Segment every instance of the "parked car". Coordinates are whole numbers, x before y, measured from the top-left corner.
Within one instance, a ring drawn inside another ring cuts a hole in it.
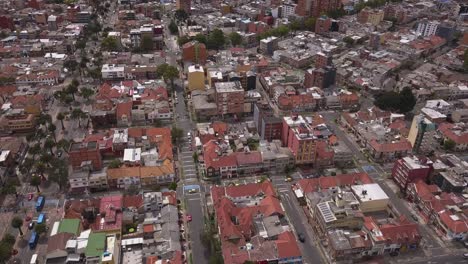
[[[36,223],[31,221],[28,225],[28,229],[31,230],[34,228],[35,224]]]
[[[28,201],[31,201],[32,200],[34,195],[32,194],[34,193],[29,193],[28,196]]]
[[[464,259],[468,259],[468,253],[464,253],[463,255]]]
[[[190,222],[192,221],[192,216],[189,214],[187,214],[186,217],[187,221]]]

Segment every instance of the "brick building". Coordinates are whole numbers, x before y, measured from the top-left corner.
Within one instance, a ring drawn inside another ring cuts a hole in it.
[[[217,106],[218,112],[219,115],[234,114],[239,114],[243,113],[244,109],[244,95],[245,93],[239,81],[234,82],[221,82],[215,83],[215,102]]]
[[[432,170],[432,162],[426,158],[421,159],[414,157],[409,156],[403,158],[396,161],[392,170],[392,176],[397,185],[399,186],[401,191],[405,193],[407,192],[409,183],[413,183],[421,180],[426,181],[430,174]]]
[[[202,64],[206,63],[207,55],[206,45],[197,41],[190,41],[192,42],[185,43],[182,48],[182,54],[184,62],[190,62],[198,64]]]
[[[74,143],[70,145],[69,154],[69,159],[73,168],[79,168],[83,165],[90,161],[90,164],[94,170],[99,170],[103,168],[102,157],[99,148],[98,142],[94,141],[90,142],[82,142]]]
[[[188,14],[192,13],[191,12],[191,0],[177,0],[176,3],[176,9],[179,10],[183,10]]]

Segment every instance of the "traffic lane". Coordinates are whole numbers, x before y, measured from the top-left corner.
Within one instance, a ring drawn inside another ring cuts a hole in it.
[[[311,264],[322,263],[326,263],[322,258],[322,257],[318,250],[312,241],[318,241],[314,234],[313,235],[311,227],[309,224],[304,213],[295,200],[295,199],[291,191],[281,194],[282,199],[282,203],[287,214],[291,225],[297,234],[299,232],[304,234],[306,239],[305,239],[304,243],[297,241],[301,250],[304,263]]]
[[[467,263],[468,261],[462,254],[446,254],[448,255],[432,256],[428,259],[422,260],[409,261],[407,260],[406,259],[404,263],[418,264],[444,264],[451,263],[449,264],[462,263]],[[393,263],[401,263],[397,261]]]
[[[203,231],[204,225],[204,218],[202,206],[201,196],[200,192],[195,194],[186,194],[187,208],[188,213],[192,216],[192,220],[189,224],[189,229],[191,245],[192,255],[194,261],[195,259],[195,263],[208,263],[209,256],[206,255],[207,252],[201,242],[201,235]]]

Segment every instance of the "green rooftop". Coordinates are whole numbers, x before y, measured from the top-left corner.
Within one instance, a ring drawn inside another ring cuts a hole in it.
[[[101,256],[105,249],[106,235],[105,233],[91,233],[89,236],[88,241],[85,252],[86,257],[94,257]]]
[[[78,219],[64,219],[59,223],[58,233],[68,233],[76,235],[79,235],[80,220]]]

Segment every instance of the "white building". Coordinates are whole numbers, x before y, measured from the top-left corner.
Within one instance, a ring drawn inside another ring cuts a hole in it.
[[[389,198],[379,185],[379,184],[375,183],[370,184],[354,185],[350,187],[360,203],[361,210],[365,213],[370,212],[385,211],[387,207],[389,202]]]
[[[104,63],[101,70],[102,78],[106,80],[119,79],[124,79],[125,77],[125,68],[123,65],[105,64]]]
[[[287,18],[295,14],[296,4],[292,3],[283,3],[281,13],[281,17],[283,18]]]
[[[416,31],[417,34],[423,36],[431,36],[436,34],[438,28],[439,22],[435,21],[429,21],[426,19],[418,23],[418,25]]]

